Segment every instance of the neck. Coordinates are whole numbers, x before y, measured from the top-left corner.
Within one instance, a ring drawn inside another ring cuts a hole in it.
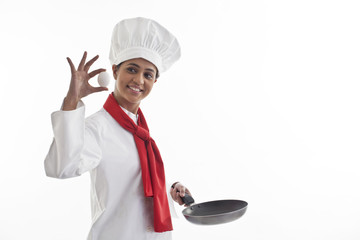
[[[140,105],[140,101],[139,103],[131,103],[127,101],[118,94],[114,93],[114,96],[117,102],[120,106],[133,113],[136,115],[138,111]]]

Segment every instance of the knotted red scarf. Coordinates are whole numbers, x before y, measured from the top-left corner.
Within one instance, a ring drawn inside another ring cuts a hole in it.
[[[166,190],[165,177],[163,162],[159,151],[154,140],[150,136],[148,127],[145,118],[140,109],[138,111],[138,125],[123,111],[112,94],[110,94],[104,105],[104,109],[125,129],[133,134],[140,159],[142,171],[142,175],[145,197],[153,197],[154,217],[154,230],[157,232],[173,231]]]

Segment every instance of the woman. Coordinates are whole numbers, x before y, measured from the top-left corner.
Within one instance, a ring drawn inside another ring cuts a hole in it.
[[[54,139],[45,161],[45,169],[48,176],[59,178],[66,178],[78,176],[89,170],[91,178],[91,198],[93,223],[88,238],[92,240],[122,239],[127,240],[134,239],[138,240],[149,239],[171,239],[172,226],[165,182],[163,163],[161,157],[154,140],[150,137],[145,119],[139,107],[141,102],[150,92],[160,73],[166,71],[180,56],[180,47],[175,37],[163,27],[153,20],[142,18],[121,20],[114,28],[110,51],[110,61],[112,65],[113,76],[116,82],[114,92],[110,94],[102,109],[85,120],[84,116],[85,108],[81,99],[90,94],[108,89],[104,87],[93,87],[88,83],[89,79],[106,70],[98,69],[89,73],[90,66],[98,59],[98,55],[86,63],[87,53],[85,52],[77,69],[69,58],[67,58],[71,71],[71,80],[68,92],[63,102],[62,110],[52,113],[52,121],[54,133]],[[172,199],[182,205],[181,197],[190,192],[181,183],[177,182],[172,185],[170,192]]]

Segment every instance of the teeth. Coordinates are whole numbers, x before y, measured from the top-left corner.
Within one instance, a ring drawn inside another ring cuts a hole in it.
[[[140,92],[141,90],[137,88],[132,87],[128,87],[131,89],[135,91]]]

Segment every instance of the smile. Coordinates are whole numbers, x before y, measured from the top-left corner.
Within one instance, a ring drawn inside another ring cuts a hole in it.
[[[141,92],[144,91],[140,89],[135,87],[129,86],[128,87],[128,88],[136,92]]]

